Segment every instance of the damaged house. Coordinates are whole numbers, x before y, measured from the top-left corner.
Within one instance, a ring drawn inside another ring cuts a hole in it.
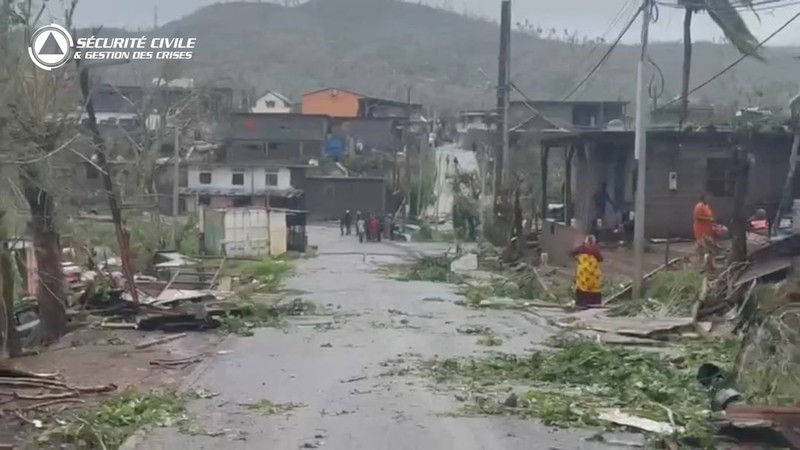
[[[636,182],[636,160],[634,154],[634,131],[584,131],[546,135],[541,138],[541,165],[547,167],[549,157],[556,152],[564,153],[564,188],[561,194],[565,207],[562,217],[546,220],[541,237],[542,247],[557,264],[567,261],[569,251],[577,239],[589,230],[595,220],[601,218],[605,227],[614,227],[620,223],[622,211],[632,211]],[[648,238],[690,238],[692,234],[692,211],[701,194],[708,193],[718,222],[729,225],[732,213],[735,182],[733,167],[733,150],[741,138],[731,131],[680,131],[650,130],[647,135],[647,174],[645,222],[645,233]],[[748,145],[752,160],[746,204],[748,213],[757,208],[765,208],[771,215],[775,212],[787,174],[792,139],[788,132],[756,133]],[[595,200],[603,185],[610,200],[603,217],[599,217]],[[546,171],[540,183],[544,192],[540,211],[547,210],[547,196],[554,194],[547,191],[547,175]],[[794,198],[800,197],[800,182],[794,184]]]

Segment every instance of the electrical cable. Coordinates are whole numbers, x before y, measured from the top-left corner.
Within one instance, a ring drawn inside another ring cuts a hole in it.
[[[631,18],[616,39],[608,49],[601,59],[598,62],[589,72],[567,95],[563,96],[562,101],[566,101],[580,89],[600,68],[608,59],[621,40],[642,12],[645,5],[642,5]]]
[[[598,37],[587,55],[584,59],[585,60],[591,57],[600,46],[605,43],[605,39],[607,36],[619,22],[629,8],[636,4],[631,0],[627,0],[618,11],[604,33]],[[512,63],[523,57],[538,51],[539,50],[530,50],[517,55],[512,58]],[[523,72],[518,72],[510,77],[511,81]]]
[[[655,103],[664,94],[665,90],[665,78],[662,71],[652,58],[648,54],[647,58],[651,65],[653,66],[655,70],[651,76],[648,88],[648,93],[651,100]],[[657,76],[658,78],[659,87],[657,89],[654,85]]]
[[[687,94],[687,96],[697,91],[711,83],[737,65],[750,55],[741,55],[741,56],[716,74],[714,75],[704,82],[691,89]],[[785,23],[777,29],[766,38],[758,43],[755,49],[759,49],[760,48],[775,36],[786,28],[800,16],[800,12],[798,12]],[[656,110],[660,110],[681,100],[680,96],[663,105]]]
[[[800,1],[792,0],[787,2],[787,0],[763,0],[759,1],[755,1],[750,5],[741,2],[732,5],[733,8],[740,11],[766,11],[773,10],[800,4]],[[659,1],[658,4],[671,9],[683,10],[685,6],[671,2]],[[706,6],[702,9],[708,9]]]

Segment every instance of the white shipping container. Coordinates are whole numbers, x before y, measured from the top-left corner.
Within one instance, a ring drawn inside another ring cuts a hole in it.
[[[272,210],[268,213],[265,208],[229,208],[214,210],[206,209],[202,227],[207,235],[211,233],[220,235],[219,248],[209,249],[214,252],[220,251],[230,257],[261,257],[270,255],[275,256],[286,253],[286,217],[285,212]]]

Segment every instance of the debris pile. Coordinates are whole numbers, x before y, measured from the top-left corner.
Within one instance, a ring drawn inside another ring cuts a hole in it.
[[[584,341],[574,343],[562,349],[536,352],[524,357],[497,355],[484,359],[447,359],[430,361],[424,366],[437,382],[448,384],[461,391],[457,397],[465,402],[464,414],[512,414],[524,417],[534,417],[549,425],[559,427],[631,427],[668,437],[691,436],[703,446],[714,442],[714,430],[703,407],[708,395],[695,380],[695,367],[713,355],[732,363],[733,353],[730,343],[716,342],[684,347],[681,356],[668,356],[656,352],[606,347],[595,342]]]

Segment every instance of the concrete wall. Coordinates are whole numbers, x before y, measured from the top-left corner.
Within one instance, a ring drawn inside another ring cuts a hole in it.
[[[731,143],[720,142],[720,137],[698,135],[678,140],[654,140],[648,143],[645,218],[647,235],[651,237],[692,237],[692,210],[701,195],[708,190],[709,177],[715,176],[709,168],[709,159],[730,159],[732,155]],[[636,162],[631,144],[617,144],[618,148],[604,148],[599,144],[586,144],[586,150],[578,149],[574,160],[573,181],[574,216],[580,228],[585,229],[595,216],[592,196],[603,181],[607,182],[609,194],[617,204],[633,205]],[[752,151],[755,160],[750,170],[747,206],[748,212],[760,206],[772,211],[779,198],[788,170],[791,136],[755,138]],[[732,191],[724,195],[711,195],[710,201],[718,221],[729,225],[733,207]],[[674,192],[669,189],[669,172],[676,172],[678,181]],[[606,223],[614,223],[611,208],[607,206]],[[733,186],[733,178],[729,177],[730,185]],[[800,188],[794,194],[800,194]]]
[[[354,118],[359,116],[359,100],[364,97],[357,94],[343,90],[333,89],[326,89],[320,91],[309,93],[302,96],[301,109],[303,115],[327,115],[333,117],[349,117]]]
[[[354,215],[357,210],[363,213],[371,212],[378,214],[386,214],[387,200],[387,185],[385,179],[379,178],[334,177],[307,177],[306,182],[305,204],[311,220],[332,220],[339,219],[348,208]]]
[[[266,142],[322,141],[324,140],[328,132],[329,122],[327,117],[321,116],[293,114],[264,114],[236,113],[231,115],[230,122],[230,140],[248,140]]]
[[[223,155],[218,162],[232,164],[238,164],[263,163],[267,161],[278,163],[290,163],[302,165],[307,164],[310,159],[317,159],[321,157],[324,144],[322,140],[312,141],[290,141],[286,142],[266,141],[230,141],[225,149],[219,154]]]
[[[706,189],[709,173],[708,158],[731,158],[732,151],[728,143],[711,148],[709,141],[676,143],[663,143],[652,145],[648,153],[646,226],[648,235],[655,236],[677,235],[691,236],[691,211],[701,195]],[[758,206],[764,204],[769,205],[777,203],[788,172],[791,137],[776,139],[755,139],[753,151],[755,162],[750,171],[747,205],[749,213]],[[729,225],[733,209],[733,195],[712,195],[710,201],[718,221]],[[677,172],[678,188],[675,192],[669,191],[668,178],[670,170]]]
[[[590,116],[595,116],[595,125],[599,127],[614,119],[620,119],[624,117],[624,106],[617,103],[577,103],[543,102],[534,101],[529,104],[547,118],[556,120],[561,123],[590,126]],[[514,102],[509,107],[510,126],[513,127],[531,118],[534,114],[530,107],[522,102]]]
[[[337,127],[343,135],[353,139],[354,144],[361,142],[365,148],[373,148],[381,150],[392,150],[397,149],[400,145],[401,137],[397,131],[398,121],[393,119],[355,119],[341,122]]]
[[[188,170],[188,180],[187,187],[197,189],[221,189],[242,190],[246,192],[263,190],[268,188],[285,189],[292,188],[291,175],[291,170],[287,168],[241,167],[221,167],[217,166],[213,167],[191,166]],[[233,185],[233,173],[243,173],[244,185]],[[203,184],[200,180],[200,173],[211,173],[211,182],[208,184]],[[267,174],[277,174],[277,185],[267,185]]]
[[[548,254],[548,264],[551,266],[565,266],[569,264],[570,260],[569,252],[579,244],[584,235],[582,231],[548,219],[540,236],[541,251]]]

